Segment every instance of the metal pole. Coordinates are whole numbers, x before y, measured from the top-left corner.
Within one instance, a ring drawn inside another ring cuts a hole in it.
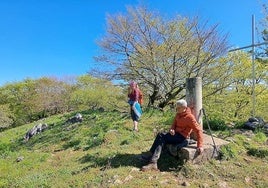
[[[218,152],[215,154],[218,156],[219,155],[219,151],[218,151],[217,146],[214,140],[214,137],[213,137],[211,129],[209,124],[208,117],[207,116],[204,108],[201,109],[206,120],[208,128],[209,128],[209,130],[213,143],[214,150],[213,151],[213,157],[214,155],[214,151]]]
[[[268,42],[264,42],[256,44],[255,43],[255,18],[253,14],[252,16],[252,44],[248,46],[246,46],[239,48],[229,50],[229,52],[231,52],[252,47],[252,79],[252,109],[251,113],[252,117],[255,117],[255,107],[256,103],[255,88],[256,81],[255,70],[255,47],[263,45],[268,45]]]
[[[254,45],[250,45],[246,46],[239,48],[229,50],[228,52],[232,52],[235,51],[249,48],[253,46]],[[268,42],[261,42],[263,43],[254,44],[255,47],[264,45],[268,45]]]
[[[255,102],[256,104],[255,97],[255,31],[254,33],[255,27],[255,18],[253,14],[252,16],[252,106],[253,104],[252,109],[252,117],[255,117]]]

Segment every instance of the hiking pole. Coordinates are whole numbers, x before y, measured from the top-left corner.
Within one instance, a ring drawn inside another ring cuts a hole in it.
[[[218,156],[219,153],[217,149],[217,147],[215,143],[214,138],[212,134],[212,133],[209,123],[207,116],[205,112],[205,109],[203,108],[201,109],[206,120],[209,130],[211,136],[214,146],[214,151],[213,152],[216,150]]]

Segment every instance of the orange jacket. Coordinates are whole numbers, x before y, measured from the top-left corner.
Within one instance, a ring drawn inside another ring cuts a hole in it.
[[[191,112],[190,108],[187,108],[185,112],[179,113],[176,114],[174,121],[171,127],[171,129],[174,129],[175,131],[175,132],[179,133],[185,137],[185,138],[189,138],[192,131],[194,131],[197,135],[197,146],[198,148],[203,146],[203,130],[202,130],[200,125],[199,124],[196,120],[194,116]]]

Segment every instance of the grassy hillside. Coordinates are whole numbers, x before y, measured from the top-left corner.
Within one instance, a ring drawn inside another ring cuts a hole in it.
[[[158,163],[161,172],[141,172],[140,167],[145,164],[137,158],[141,152],[148,150],[152,143],[155,131],[168,129],[173,118],[174,114],[155,111],[145,112],[140,123],[140,133],[132,132],[132,122],[128,114],[116,112],[85,111],[80,113],[85,117],[83,123],[69,124],[64,124],[67,119],[76,113],[54,116],[41,121],[49,124],[49,129],[31,138],[28,142],[24,142],[23,138],[28,129],[40,122],[36,122],[5,131],[0,133],[0,187],[51,187],[55,188],[70,187],[179,187],[185,185],[189,187],[268,187],[268,175],[267,138],[263,133],[247,134],[236,133],[232,130],[216,133],[221,137],[232,142],[222,150],[223,156],[221,160],[213,160],[195,166],[189,163],[183,164],[174,157],[164,153]]]

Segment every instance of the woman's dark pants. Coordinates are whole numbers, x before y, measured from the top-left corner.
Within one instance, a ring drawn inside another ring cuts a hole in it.
[[[171,135],[170,133],[159,133],[156,137],[152,146],[150,150],[150,151],[153,155],[150,162],[155,163],[157,163],[157,161],[160,157],[163,147],[167,144],[178,144],[184,141],[185,141],[186,138],[180,134],[179,133],[175,133],[175,135]]]

